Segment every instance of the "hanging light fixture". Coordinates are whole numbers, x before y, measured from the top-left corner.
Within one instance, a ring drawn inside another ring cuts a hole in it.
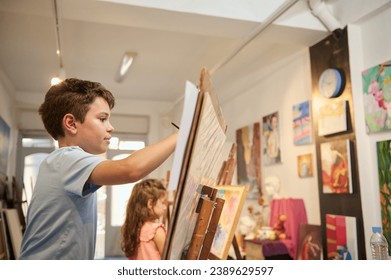
[[[55,23],[56,31],[56,38],[57,48],[56,53],[59,59],[59,65],[60,67],[58,75],[54,76],[51,80],[51,85],[54,85],[59,83],[65,79],[66,75],[65,70],[63,64],[63,59],[62,55],[63,55],[61,47],[60,32],[59,10],[57,0],[53,0],[54,2]]]
[[[125,52],[121,62],[119,70],[117,74],[116,81],[120,83],[123,81],[128,71],[134,60],[137,55],[137,53],[133,52]]]

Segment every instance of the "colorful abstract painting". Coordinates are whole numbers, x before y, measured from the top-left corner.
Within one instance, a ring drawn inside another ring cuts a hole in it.
[[[323,193],[334,193],[338,194],[345,193],[351,193],[353,192],[351,169],[350,140],[346,139],[342,139],[324,143],[320,144],[321,152],[321,158]]]
[[[299,104],[293,106],[292,110],[293,118],[293,141],[295,145],[311,144],[312,140],[312,126],[310,110],[310,101],[306,101]]]
[[[387,239],[390,247],[391,241],[391,169],[390,171],[391,163],[391,139],[386,141],[381,141],[376,143],[377,150],[378,170],[379,184],[380,198],[381,214],[383,233]],[[391,248],[388,249],[391,251]]]
[[[366,129],[367,133],[389,130],[391,129],[391,113],[389,110],[391,103],[391,59],[381,64],[376,65],[366,70],[362,71],[362,79],[365,117]]]
[[[328,103],[320,108],[318,114],[318,135],[321,136],[329,135],[343,132],[347,131],[348,126],[347,121],[347,111],[348,101],[344,100],[339,101],[335,101]]]
[[[261,186],[262,186],[261,169],[261,154],[260,131],[260,123],[258,122],[252,125],[246,126],[236,130],[236,141],[237,147],[236,151],[237,155],[237,181],[239,185],[249,185],[249,191],[247,197],[250,200],[257,199],[259,195],[262,195]]]
[[[356,225],[356,219],[355,217],[326,214],[326,228],[327,250],[327,259],[332,260],[358,260],[357,238]]]
[[[224,199],[225,201],[220,218],[215,235],[211,249],[211,253],[218,257],[220,259],[227,259],[228,253],[232,243],[234,235],[243,206],[248,190],[248,186],[232,185],[226,186],[216,186],[215,188],[218,190],[217,197]]]
[[[299,155],[297,156],[298,170],[298,176],[302,178],[308,177],[312,177],[313,175],[313,171],[312,154],[310,153],[308,154]]]
[[[0,117],[0,173],[4,175],[8,174],[7,173],[7,166],[9,150],[10,138],[10,128],[4,120]]]
[[[281,152],[280,143],[279,120],[279,116],[278,111],[269,115],[264,116],[262,120],[263,128],[262,132],[263,138],[263,150],[264,164],[269,165],[279,163],[281,163]]]

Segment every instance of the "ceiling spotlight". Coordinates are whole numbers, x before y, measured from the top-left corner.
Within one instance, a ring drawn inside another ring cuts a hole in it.
[[[133,52],[125,52],[124,56],[123,56],[119,70],[117,74],[116,81],[120,83],[122,82],[126,75],[128,71],[134,60],[134,59],[137,55],[137,53]]]

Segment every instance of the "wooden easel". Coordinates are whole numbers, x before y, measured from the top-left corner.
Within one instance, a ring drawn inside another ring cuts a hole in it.
[[[217,180],[217,185],[229,185],[231,184],[234,171],[236,165],[236,161],[235,157],[237,146],[234,142],[231,147],[229,155],[227,160],[223,162],[222,166],[219,172]]]
[[[201,195],[199,199],[197,207],[195,211],[198,215],[195,227],[191,240],[190,245],[187,252],[186,259],[190,260],[197,259],[208,259],[211,247],[224,203],[224,200],[216,197],[217,190],[213,188],[206,186],[202,186],[200,193]]]
[[[229,155],[227,160],[223,162],[222,166],[219,172],[218,178],[217,179],[218,185],[230,185],[232,181],[233,176],[236,165],[236,161],[235,156],[237,148],[237,147],[236,143],[233,143],[230,150]],[[238,243],[235,234],[232,241],[232,244],[237,260],[241,260],[243,259],[241,255]],[[218,257],[211,253],[210,253],[208,258],[216,260],[219,259]]]
[[[187,252],[186,259],[191,260],[219,260],[219,258],[210,251],[214,238],[225,201],[220,198],[216,198],[216,189],[205,186],[203,186],[203,190],[211,189],[209,193],[200,197],[199,203],[196,212],[199,213],[194,231],[192,236],[190,245]],[[241,260],[242,258],[235,235],[233,236],[232,245],[234,249],[237,260]]]

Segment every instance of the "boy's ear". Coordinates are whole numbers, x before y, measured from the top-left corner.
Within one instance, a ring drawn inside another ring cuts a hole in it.
[[[73,114],[66,114],[63,118],[63,122],[64,130],[67,131],[68,131],[73,134],[76,134],[77,131],[76,126],[76,119]]]

